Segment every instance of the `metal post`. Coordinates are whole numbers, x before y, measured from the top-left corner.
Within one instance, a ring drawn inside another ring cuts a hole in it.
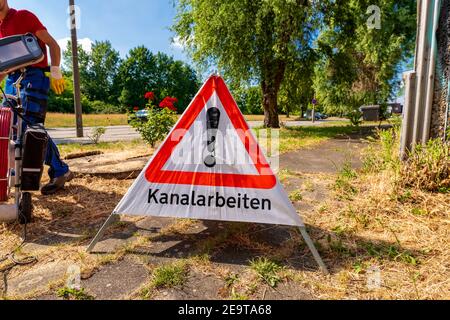
[[[416,75],[415,71],[404,72],[405,99],[404,107],[403,112],[403,119],[402,124],[400,152],[400,158],[404,160],[412,149],[413,141],[413,134],[415,114],[416,83]]]
[[[432,19],[432,10],[430,10],[433,1],[421,1],[421,9],[419,23],[420,21],[420,31],[418,35],[418,39],[417,46],[418,44],[416,62],[417,63],[416,70],[417,75],[416,90],[417,93],[415,101],[415,117],[413,135],[413,145],[422,142],[424,125],[426,89],[427,80],[429,69],[429,56],[431,45],[431,40],[429,31],[431,27],[429,24]]]
[[[316,262],[317,263],[324,274],[329,274],[329,272],[327,268],[319,254],[305,227],[303,226],[299,228],[300,232],[313,256]]]
[[[425,105],[424,112],[425,110],[424,129],[423,127],[422,139],[425,144],[429,140],[431,127],[433,106],[434,91],[434,87],[436,67],[436,62],[438,53],[436,32],[438,28],[441,0],[435,0],[433,11],[433,18],[431,22],[431,45],[429,63],[429,68],[427,80],[427,87]]]
[[[89,254],[93,250],[96,244],[100,241],[108,227],[113,224],[120,219],[119,215],[114,212],[108,217],[108,218],[102,226],[94,238],[91,242],[86,250]]]
[[[78,47],[76,25],[76,16],[74,0],[69,0],[70,9],[71,29],[72,54],[73,72],[74,101],[74,105],[76,120],[76,127],[77,137],[83,137],[82,112],[81,100],[80,83],[79,67],[78,58]]]

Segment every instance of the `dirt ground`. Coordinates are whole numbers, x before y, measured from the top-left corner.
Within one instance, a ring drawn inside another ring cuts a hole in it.
[[[435,280],[434,295],[421,294],[422,285],[429,284],[430,271],[425,272],[428,260],[433,259],[429,252],[419,251],[417,242],[406,244],[412,257],[420,257],[421,264],[406,263],[400,259],[373,256],[357,251],[354,255],[347,244],[372,246],[375,251],[382,247],[395,248],[402,254],[404,248],[398,249],[396,240],[389,231],[378,228],[377,232],[353,231],[344,244],[337,235],[341,234],[338,213],[346,205],[337,199],[333,188],[340,169],[349,162],[355,168],[361,168],[361,153],[367,144],[360,136],[332,139],[313,148],[290,152],[282,155],[279,177],[299,213],[303,217],[309,232],[331,272],[329,276],[321,273],[296,228],[267,225],[145,217],[134,218],[124,217],[110,229],[91,255],[85,252],[86,246],[131,184],[132,180],[80,175],[67,186],[66,190],[53,197],[34,196],[35,220],[28,228],[28,242],[17,256],[34,255],[38,262],[13,268],[7,276],[7,292],[5,298],[61,299],[60,289],[65,288],[70,268],[80,269],[83,294],[75,298],[116,299],[359,299],[419,298],[448,297],[449,280]],[[183,261],[183,285],[152,287],[157,268],[171,265]],[[20,226],[0,225],[0,257],[19,244],[23,232]],[[276,285],[271,285],[252,268],[252,261],[260,257],[266,257],[280,266],[276,274]],[[378,271],[382,284],[375,288],[368,287],[372,270]],[[447,264],[438,273],[448,275]],[[403,277],[405,281],[397,282],[394,277]]]

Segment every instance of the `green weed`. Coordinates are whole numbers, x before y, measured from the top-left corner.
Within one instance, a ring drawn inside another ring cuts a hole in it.
[[[264,257],[260,257],[249,262],[251,267],[265,283],[272,287],[276,287],[281,280],[281,278],[278,274],[283,268],[276,263],[271,261]]]
[[[65,287],[64,288],[60,288],[57,292],[57,296],[62,298],[66,300],[94,300],[94,297],[90,295],[85,292],[84,288],[79,289],[77,289]]]
[[[160,266],[153,271],[152,279],[151,283],[154,288],[169,288],[183,285],[187,279],[187,265],[183,262],[178,262],[172,264]]]

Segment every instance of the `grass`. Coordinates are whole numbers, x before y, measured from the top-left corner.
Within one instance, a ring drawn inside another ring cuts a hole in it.
[[[248,121],[264,121],[264,115],[244,115],[245,120]],[[291,115],[289,118],[285,115],[279,115],[279,118],[280,122],[293,121],[297,121],[299,120],[299,116]]]
[[[128,125],[128,114],[83,114],[83,125],[87,127],[110,126]],[[64,128],[75,127],[76,123],[75,116],[74,114],[59,113],[55,113],[49,112],[47,115],[45,124],[47,128]],[[248,121],[263,121],[265,116],[261,115],[245,115],[244,118]],[[283,115],[280,115],[280,121],[294,121],[298,119],[298,117],[293,116],[289,118]]]
[[[355,128],[350,126],[336,125],[329,125],[325,124],[323,125],[314,127],[310,126],[304,127],[286,127],[279,129],[272,129],[277,131],[279,139],[279,152],[282,154],[290,151],[299,150],[297,149],[312,147],[329,139],[342,135],[347,135],[355,132]],[[261,130],[267,130],[262,128],[255,128],[256,136],[258,136]]]
[[[83,125],[87,127],[100,127],[124,125],[128,125],[128,114],[83,114]],[[45,124],[47,128],[64,128],[75,127],[76,123],[75,116],[74,114],[49,112],[47,115]],[[350,124],[349,120],[344,119],[340,120],[329,120],[321,125],[345,126]],[[292,116],[288,118],[284,115],[280,115],[279,118],[281,123],[293,121],[305,121],[297,116]],[[264,115],[244,115],[245,121],[264,121]],[[379,125],[379,122],[362,122],[361,127],[368,126]],[[384,125],[391,123],[385,121],[380,124]]]
[[[170,288],[183,285],[187,279],[187,264],[183,261],[178,262],[158,267],[153,271],[153,274],[151,284],[154,288]]]
[[[80,290],[66,287],[62,288],[60,288],[57,292],[57,296],[66,300],[94,300],[94,297],[88,294],[84,291],[84,288],[78,289]]]
[[[338,197],[331,207],[325,211],[323,216],[315,217],[315,225],[326,231],[333,221],[332,233],[327,236],[327,244],[321,243],[321,253],[329,259],[328,266],[335,267],[340,277],[334,277],[328,282],[321,282],[318,277],[312,282],[316,292],[332,298],[364,297],[382,299],[433,299],[448,298],[449,282],[449,272],[446,266],[449,254],[448,219],[450,215],[450,205],[447,194],[439,193],[438,187],[446,183],[446,148],[442,143],[432,142],[426,147],[420,147],[407,162],[401,162],[397,157],[399,140],[398,129],[379,132],[378,139],[373,141],[365,156],[366,165],[361,172],[357,172],[346,166],[337,176],[333,187],[351,194],[351,197]],[[383,280],[383,287],[377,291],[370,291],[363,285],[357,285],[358,281],[365,281],[367,267],[372,265],[380,269]]]
[[[303,200],[303,197],[300,191],[298,190],[294,191],[289,194],[289,199],[292,201],[299,201]]]
[[[278,283],[283,279],[279,276],[279,272],[282,271],[282,267],[275,262],[271,261],[264,257],[260,257],[251,261],[250,264],[251,269],[267,284],[272,287],[276,287]]]
[[[128,125],[127,118],[129,117],[125,114],[83,114],[83,126],[90,127],[104,127],[109,126]],[[47,113],[45,124],[46,128],[66,128],[75,127],[76,125],[75,114],[51,113]]]
[[[352,181],[357,178],[357,173],[352,167],[351,163],[348,161],[346,161],[341,169],[338,174],[335,182],[334,187],[340,197],[344,199],[350,200],[357,191],[357,189],[352,185]]]

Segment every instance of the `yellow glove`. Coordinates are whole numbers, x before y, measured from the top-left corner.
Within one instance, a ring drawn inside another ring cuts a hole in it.
[[[62,75],[62,73],[60,67],[53,66],[51,67],[50,84],[51,88],[55,93],[55,94],[59,95],[63,93],[65,89],[65,81]]]

